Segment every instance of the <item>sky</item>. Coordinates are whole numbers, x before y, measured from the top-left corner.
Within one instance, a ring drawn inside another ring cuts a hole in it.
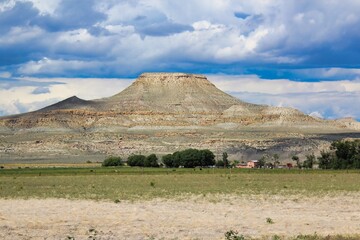
[[[203,74],[220,89],[244,101],[255,103],[296,108],[307,114],[328,119],[352,117],[360,121],[360,0],[354,0],[189,0],[177,1],[155,0],[108,0],[104,1],[82,0],[0,0],[0,116],[32,111],[75,95],[84,99],[93,99],[107,97],[119,92],[128,86],[143,72],[181,72]]]

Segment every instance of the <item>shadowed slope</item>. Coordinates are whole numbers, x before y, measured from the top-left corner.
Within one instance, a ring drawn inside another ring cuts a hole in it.
[[[38,110],[39,112],[43,112],[55,110],[64,109],[74,109],[89,108],[93,106],[95,106],[94,101],[88,101],[81,99],[76,96],[73,96],[64,100],[54,104]]]

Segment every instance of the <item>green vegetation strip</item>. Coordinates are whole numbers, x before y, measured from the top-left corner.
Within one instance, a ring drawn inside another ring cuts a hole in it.
[[[0,198],[57,198],[107,200],[122,200],[151,199],[159,197],[166,198],[173,198],[186,196],[190,194],[198,195],[217,194],[279,194],[283,195],[290,194],[300,194],[305,196],[324,195],[331,193],[350,192],[360,192],[360,171],[331,171],[311,170],[307,171],[291,170],[262,170],[222,169],[168,169],[120,167],[118,168],[75,168],[23,169],[1,169],[0,174]]]

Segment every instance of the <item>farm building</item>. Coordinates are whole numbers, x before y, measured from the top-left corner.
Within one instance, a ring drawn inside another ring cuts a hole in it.
[[[249,161],[245,164],[239,164],[235,167],[238,168],[258,168],[259,166],[259,161],[257,160],[251,160]]]

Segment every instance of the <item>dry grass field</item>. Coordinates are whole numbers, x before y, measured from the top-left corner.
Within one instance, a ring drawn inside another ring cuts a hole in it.
[[[107,168],[93,167],[95,168],[41,168],[1,169],[0,174],[0,239],[224,239],[227,231],[233,230],[238,232],[238,238],[242,235],[247,239],[357,239],[360,232],[360,207],[358,200],[360,196],[360,171],[339,171],[257,170],[199,169],[171,169]]]

